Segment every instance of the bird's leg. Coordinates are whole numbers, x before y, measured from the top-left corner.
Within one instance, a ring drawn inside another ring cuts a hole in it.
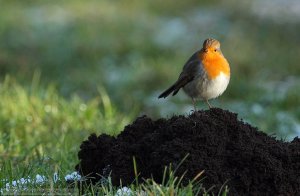
[[[207,99],[206,102],[208,105],[210,110],[212,107],[208,101]]]
[[[192,97],[192,100],[194,108],[194,112],[196,112],[197,108],[196,110],[196,102],[195,98]]]

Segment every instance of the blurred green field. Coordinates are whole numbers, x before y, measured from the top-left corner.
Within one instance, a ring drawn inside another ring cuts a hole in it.
[[[167,117],[173,114],[189,113],[192,108],[191,100],[181,92],[177,96],[163,100],[157,100],[158,94],[176,80],[185,62],[193,52],[201,47],[204,39],[212,37],[221,41],[222,50],[231,65],[232,77],[228,88],[222,96],[211,103],[215,106],[238,112],[241,118],[262,130],[279,137],[289,139],[300,134],[300,36],[300,16],[296,10],[300,5],[295,1],[291,0],[283,6],[278,2],[272,2],[267,0],[244,3],[232,0],[224,1],[198,1],[194,0],[176,1],[167,0],[162,2],[157,0],[147,1],[130,0],[116,1],[14,1],[0,0],[0,119],[0,165],[9,160],[12,164],[21,162],[25,165],[47,157],[54,161],[49,165],[62,168],[66,171],[72,171],[77,161],[76,155],[80,142],[92,132],[117,134],[138,115],[146,114],[154,118]],[[208,109],[204,103],[198,102],[198,109]]]

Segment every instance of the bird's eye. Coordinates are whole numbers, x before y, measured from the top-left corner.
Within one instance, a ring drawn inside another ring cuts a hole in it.
[[[216,52],[217,52],[217,49],[213,50]]]

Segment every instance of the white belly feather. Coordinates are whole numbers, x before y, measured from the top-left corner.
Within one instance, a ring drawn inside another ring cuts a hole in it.
[[[219,76],[218,76],[212,80],[209,80],[200,76],[196,78],[185,86],[183,88],[186,94],[188,94],[190,97],[205,100],[207,100],[215,98],[222,94],[226,89],[228,85],[230,78],[230,77],[221,72]]]

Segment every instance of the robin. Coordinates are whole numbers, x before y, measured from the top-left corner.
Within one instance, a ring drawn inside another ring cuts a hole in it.
[[[170,87],[161,94],[160,94],[158,98],[166,98],[169,94],[176,95],[181,88],[183,88],[184,92],[191,98],[194,106],[196,112],[196,99],[204,100],[208,104],[209,109],[212,107],[208,101],[208,100],[213,99],[221,95],[226,89],[228,85],[230,78],[230,70],[229,63],[223,55],[220,48],[220,42],[215,39],[210,38],[205,40],[203,44],[203,48],[195,52],[188,60],[185,64],[181,73],[177,81]]]

